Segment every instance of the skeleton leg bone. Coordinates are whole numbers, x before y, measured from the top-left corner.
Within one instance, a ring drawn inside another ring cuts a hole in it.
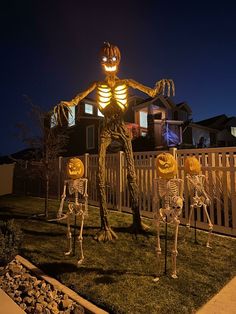
[[[140,232],[146,231],[150,228],[142,222],[138,204],[138,188],[134,163],[133,151],[132,150],[132,145],[130,137],[124,124],[120,129],[120,136],[124,146],[124,150],[127,164],[127,173],[128,171],[127,177],[130,196],[131,202],[131,207],[133,215],[133,223],[132,228],[134,233],[136,234]]]
[[[158,277],[154,278],[154,282],[155,282],[159,281],[160,267],[160,258],[161,254],[160,237],[160,217],[159,213],[157,213],[156,218],[157,237],[157,245],[156,249],[157,257],[157,276]]]
[[[207,209],[207,205],[205,204],[203,204],[203,206],[205,213],[206,214],[209,226],[209,231],[207,240],[206,247],[211,248],[210,244],[210,240],[213,228],[213,224],[212,223],[209,215]]]
[[[111,136],[107,129],[103,129],[102,136],[101,134],[101,139],[99,151],[98,166],[98,193],[100,201],[100,207],[101,225],[101,229],[95,237],[96,240],[101,241],[109,241],[115,239],[117,239],[117,235],[115,233],[111,228],[109,225],[108,218],[108,213],[106,201],[105,180],[105,162],[106,150],[109,145],[111,142]]]
[[[192,217],[194,206],[195,205],[190,205],[190,211],[189,215],[188,222],[186,225],[186,226],[190,231],[190,222]]]
[[[84,259],[83,248],[82,243],[83,245],[82,241],[83,243],[83,235],[82,237],[83,232],[84,218],[84,214],[82,214],[81,219],[81,224],[80,231],[78,239],[80,246],[81,257],[77,264],[78,264],[78,265],[82,263]]]
[[[176,268],[176,258],[178,253],[177,248],[178,232],[180,222],[181,221],[176,218],[175,219],[175,226],[176,224],[175,235],[174,244],[172,252],[172,273],[171,277],[175,279],[179,277],[177,277]]]
[[[70,213],[68,213],[67,218],[67,243],[68,251],[64,253],[66,254],[64,255],[70,255],[72,251],[72,236],[70,228]]]

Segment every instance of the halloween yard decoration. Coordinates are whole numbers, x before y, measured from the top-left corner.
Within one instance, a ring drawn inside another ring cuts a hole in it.
[[[97,107],[104,116],[104,121],[103,128],[100,134],[100,142],[98,164],[98,193],[100,201],[101,230],[97,236],[97,240],[111,240],[117,237],[109,225],[105,189],[105,161],[106,151],[108,147],[114,140],[120,142],[124,150],[127,163],[128,181],[131,202],[131,206],[133,214],[133,232],[137,233],[143,231],[144,227],[142,223],[138,206],[138,192],[131,141],[130,137],[123,120],[123,115],[128,106],[128,88],[137,89],[151,97],[153,97],[159,94],[163,94],[167,91],[168,97],[172,89],[174,95],[174,84],[172,80],[167,79],[163,79],[157,82],[154,88],[147,87],[131,79],[120,79],[116,76],[121,58],[120,51],[118,47],[106,42],[101,49],[100,56],[101,66],[105,73],[105,77],[104,81],[95,82],[86,90],[78,94],[70,101],[61,101],[58,105],[54,107],[54,112],[60,121],[62,115],[67,118],[66,109],[71,106],[78,105],[80,101],[93,91],[96,90],[97,94]]]
[[[186,177],[191,201],[190,207],[190,211],[187,226],[190,231],[190,223],[194,208],[198,209],[203,207],[208,223],[209,227],[209,231],[206,246],[210,248],[210,239],[213,228],[213,225],[211,221],[210,217],[208,213],[207,207],[210,203],[210,199],[205,189],[205,185],[206,179],[205,175],[200,174],[201,170],[201,166],[199,160],[194,156],[189,156],[185,159],[184,170],[185,168]]]
[[[158,275],[153,281],[159,281],[161,248],[160,243],[160,221],[164,222],[166,225],[171,223],[175,225],[175,229],[174,244],[172,250],[172,278],[177,278],[176,266],[177,248],[178,230],[180,221],[179,218],[182,212],[183,202],[183,180],[175,178],[177,174],[177,163],[175,159],[172,154],[168,153],[162,153],[157,156],[156,164],[157,168],[157,172],[158,178],[154,180],[155,189],[155,193],[157,193],[154,198],[154,206],[157,207],[157,201],[161,200],[161,208],[158,209],[155,214],[155,217],[157,229],[157,253]]]
[[[81,219],[81,224],[79,236],[78,238],[80,246],[81,259],[78,262],[78,264],[81,264],[84,258],[82,243],[83,239],[83,231],[84,219],[87,214],[88,210],[87,180],[86,178],[81,178],[84,174],[84,166],[82,162],[79,158],[71,158],[67,165],[67,175],[68,179],[64,181],[64,185],[63,192],[59,209],[57,215],[57,220],[67,219],[67,238],[68,250],[64,255],[70,255],[72,251],[72,237],[70,225],[70,218],[73,216],[77,217],[78,215]],[[64,203],[66,196],[66,190],[68,189],[69,195],[75,194],[75,202],[68,202],[68,208],[65,214],[63,214],[63,209]]]

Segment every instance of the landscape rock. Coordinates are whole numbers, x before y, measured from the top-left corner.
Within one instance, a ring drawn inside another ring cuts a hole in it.
[[[6,266],[0,268],[0,287],[28,314],[85,314],[84,308],[81,305],[69,298],[69,296],[60,291],[48,283],[34,275],[17,260],[15,259]]]

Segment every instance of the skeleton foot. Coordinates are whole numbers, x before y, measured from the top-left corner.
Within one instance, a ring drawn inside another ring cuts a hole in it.
[[[210,223],[209,226],[209,232],[207,241],[206,246],[208,248],[212,248],[210,245],[210,240],[213,228],[213,224]]]
[[[67,256],[70,255],[72,252],[72,250],[70,250],[66,252],[63,254]]]
[[[110,227],[106,228],[106,230],[103,229],[99,231],[95,237],[93,238],[99,242],[103,241],[104,242],[111,241],[115,239],[115,240],[119,238],[118,237],[114,231],[113,231]]]
[[[177,279],[178,277],[176,273],[174,273],[170,276],[174,279]]]
[[[186,227],[190,232],[190,223],[188,223],[187,222]]]
[[[81,265],[83,263],[84,257],[80,259],[77,263],[77,265]]]

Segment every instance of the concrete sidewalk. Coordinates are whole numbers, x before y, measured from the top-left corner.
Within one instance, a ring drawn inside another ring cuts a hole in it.
[[[1,288],[0,287],[0,314],[22,314],[27,313],[21,309]]]
[[[214,297],[201,308],[198,310],[196,314],[236,314],[236,277],[234,277],[231,281],[222,288]]]

